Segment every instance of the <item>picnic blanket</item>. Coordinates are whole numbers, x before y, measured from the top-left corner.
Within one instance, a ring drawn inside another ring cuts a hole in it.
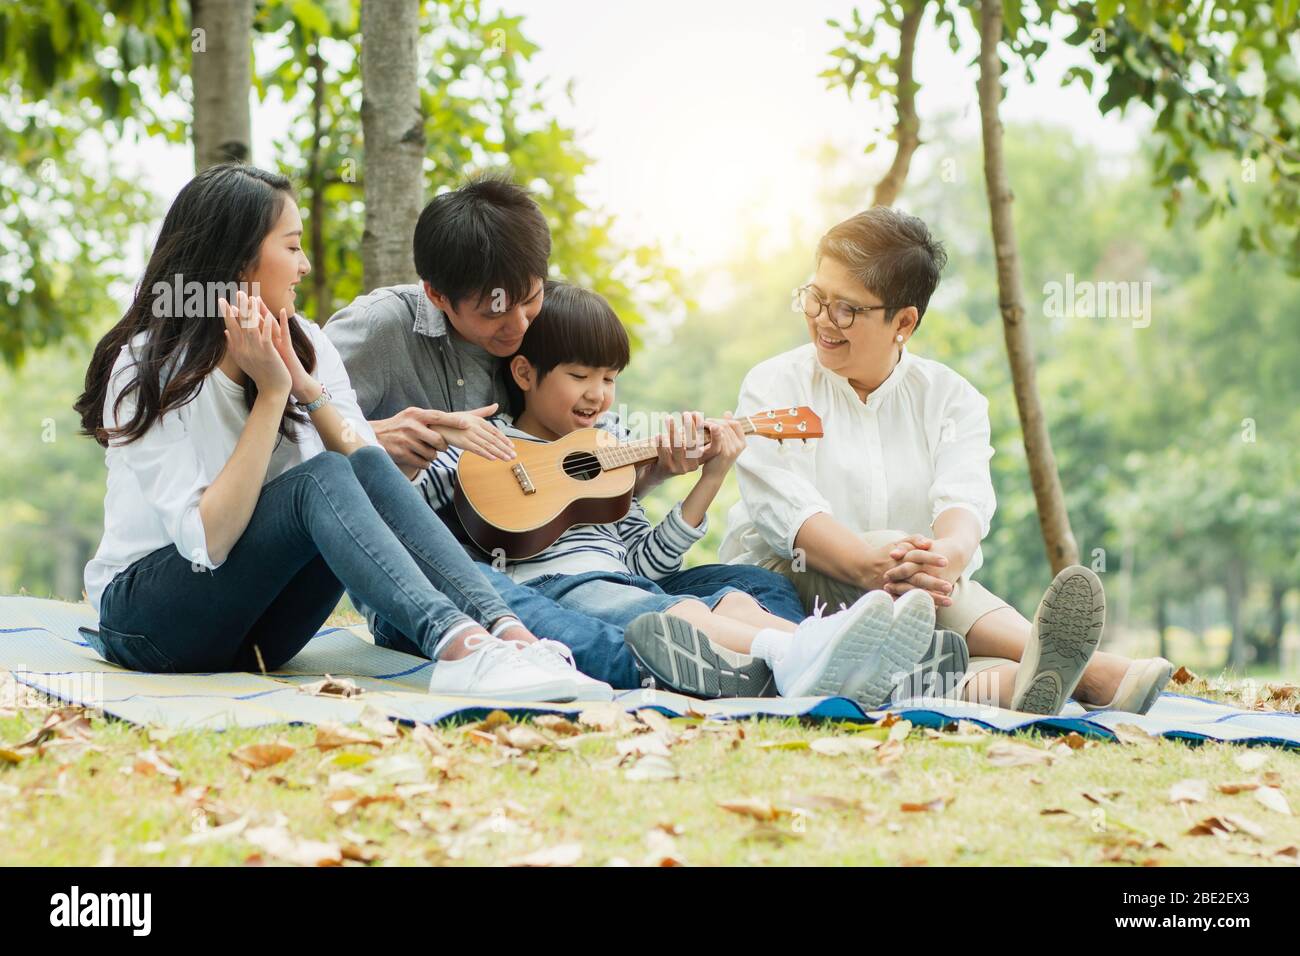
[[[12,596],[0,598],[0,671],[8,671],[20,683],[67,702],[92,707],[133,723],[187,729],[220,729],[282,723],[356,722],[367,705],[402,721],[429,723],[479,719],[495,708],[521,715],[549,713],[576,714],[590,704],[526,704],[428,695],[430,661],[373,645],[363,627],[323,629],[287,666],[273,673],[147,674],[124,670],[104,661],[77,630],[97,625],[95,611],[87,605]],[[1117,725],[1136,725],[1150,734],[1193,741],[1208,740],[1300,748],[1300,715],[1243,710],[1201,698],[1165,693],[1146,716],[1108,710],[1088,713],[1071,701],[1062,715],[1043,717],[983,705],[920,697],[891,704],[888,709],[922,726],[939,727],[964,719],[1006,734],[1034,727],[1046,733],[1076,733],[1114,739]],[[617,694],[615,703],[629,710],[653,707],[668,716],[699,715],[727,720],[761,716],[860,721],[878,719],[846,698],[745,698],[704,701],[659,690],[637,689]],[[313,695],[300,689],[328,675],[353,681],[365,693],[349,698]]]

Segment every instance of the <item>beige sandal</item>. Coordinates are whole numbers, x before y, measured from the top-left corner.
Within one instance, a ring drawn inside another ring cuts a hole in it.
[[[1171,662],[1163,658],[1133,660],[1118,685],[1115,695],[1109,703],[1100,705],[1079,702],[1086,711],[1114,710],[1142,714],[1147,713],[1171,678],[1174,668]]]

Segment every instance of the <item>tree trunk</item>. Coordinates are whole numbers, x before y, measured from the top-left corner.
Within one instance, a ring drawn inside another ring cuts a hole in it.
[[[223,162],[247,162],[251,156],[251,124],[249,100],[251,84],[253,0],[192,0],[192,26],[199,34],[191,39],[193,102],[192,134],[196,172]]]
[[[420,106],[417,43],[419,32],[419,0],[363,0],[361,5],[364,169],[365,227],[362,243],[364,281],[367,289],[415,281],[412,253],[412,238],[423,200],[424,122]]]
[[[1164,593],[1159,593],[1156,598],[1155,604],[1156,618],[1156,626],[1158,638],[1158,656],[1168,659],[1167,633],[1169,624],[1168,617],[1167,601]]]
[[[1261,657],[1261,662],[1276,667],[1280,666],[1282,659],[1282,649],[1285,626],[1285,601],[1288,589],[1285,582],[1275,580],[1271,583],[1270,594],[1269,643]]]
[[[314,313],[313,318],[319,324],[326,322],[332,313],[332,304],[329,300],[328,273],[324,243],[323,219],[325,214],[323,195],[325,180],[320,157],[321,143],[324,132],[322,128],[323,101],[325,94],[324,61],[319,49],[319,38],[313,49],[310,60],[313,71],[312,139],[309,156],[308,179],[311,191],[309,206],[313,284],[312,306]]]
[[[1224,588],[1229,627],[1231,634],[1227,665],[1234,671],[1237,677],[1243,677],[1248,661],[1247,639],[1244,631],[1242,608],[1246,589],[1244,572],[1239,562],[1232,559],[1227,567],[1224,582]]]
[[[900,49],[895,71],[897,79],[896,90],[896,107],[897,117],[895,129],[896,151],[889,170],[875,188],[873,205],[893,206],[906,180],[912,156],[919,145],[919,122],[915,105],[916,85],[913,78],[913,62],[916,38],[927,0],[911,0],[900,26]]]
[[[983,139],[984,166],[996,260],[1001,315],[1015,395],[1042,534],[1053,573],[1078,562],[1078,548],[1071,529],[1046,422],[1037,392],[1035,356],[1025,316],[1017,247],[1012,212],[1012,194],[1006,175],[1002,144],[1003,129],[999,116],[1002,65],[997,51],[1002,32],[1002,0],[983,0],[980,24],[981,35],[979,93]]]

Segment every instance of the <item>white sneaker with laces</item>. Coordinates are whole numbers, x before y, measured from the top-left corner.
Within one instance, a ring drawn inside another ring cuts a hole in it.
[[[434,663],[429,688],[430,694],[463,697],[481,697],[501,700],[539,702],[568,702],[576,699],[577,685],[572,679],[559,677],[553,669],[546,669],[525,657],[514,644],[484,635],[473,635],[465,639],[465,647],[471,651],[467,656],[454,660],[439,660]]]
[[[529,663],[552,674],[558,679],[566,679],[573,684],[576,701],[596,701],[606,702],[614,700],[614,689],[609,685],[580,672],[577,668],[570,648],[560,642],[550,639],[539,639],[531,643],[514,642]]]
[[[787,697],[838,695],[843,685],[864,663],[889,631],[893,618],[893,602],[887,593],[877,590],[863,595],[848,609],[829,615],[815,614],[800,623],[792,638],[790,651],[772,667],[780,694]]]

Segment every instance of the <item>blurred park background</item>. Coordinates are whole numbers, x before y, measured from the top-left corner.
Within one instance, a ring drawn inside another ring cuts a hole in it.
[[[1004,173],[1011,187],[1025,321],[1032,337],[1038,389],[1079,560],[1102,574],[1109,600],[1107,642],[1131,654],[1163,654],[1196,670],[1293,678],[1300,669],[1300,452],[1300,312],[1295,3],[1025,3],[1004,12]],[[645,3],[368,0],[375,7],[416,9],[425,198],[476,170],[506,165],[535,190],[554,230],[553,272],[607,294],[639,343],[617,399],[628,411],[729,410],[748,368],[807,339],[790,293],[812,273],[815,242],[825,228],[872,203],[900,142],[900,37],[914,36],[915,150],[894,204],[924,218],[949,249],[950,263],[912,350],[951,365],[990,399],[998,507],[979,579],[1028,614],[1051,577],[1008,366],[976,88],[981,8],[963,2]],[[195,168],[195,23],[246,13],[252,64],[250,161],[286,173],[297,184],[314,273],[304,284],[303,313],[318,322],[374,283],[363,266],[368,182],[379,161],[363,152],[362,5],[353,0],[105,0],[16,0],[0,12],[0,550],[0,592],[80,599],[82,570],[102,532],[103,451],[77,433],[72,407],[93,341],[120,316],[168,203]],[[1143,308],[1061,307],[1061,293],[1109,283],[1143,290]],[[737,490],[730,479],[691,563],[712,561]],[[647,507],[661,513],[689,487],[683,478],[656,490]]]

